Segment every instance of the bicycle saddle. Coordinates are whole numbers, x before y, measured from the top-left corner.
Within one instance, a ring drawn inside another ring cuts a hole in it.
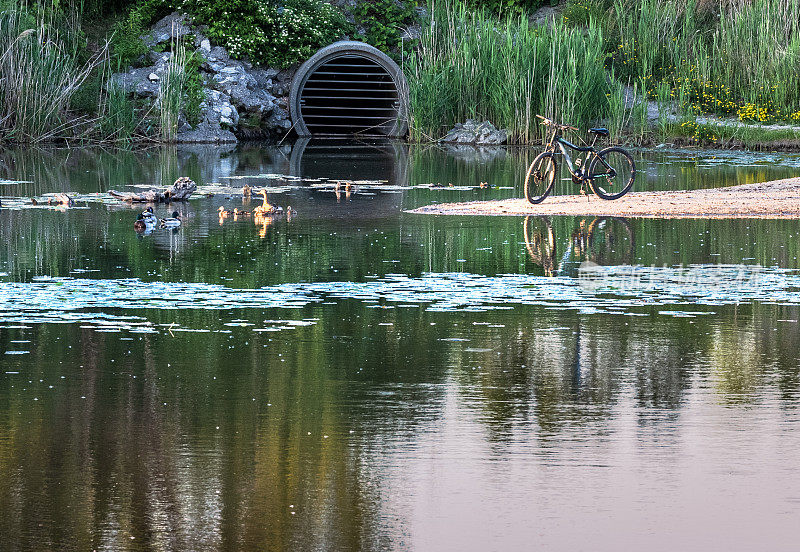
[[[605,128],[590,128],[588,132],[596,134],[602,136],[608,136],[609,134],[609,130]]]

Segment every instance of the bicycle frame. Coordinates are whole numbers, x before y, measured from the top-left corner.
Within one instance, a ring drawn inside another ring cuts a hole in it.
[[[575,145],[561,137],[556,130],[546,149],[556,154],[561,154],[565,160],[568,169],[573,178],[582,182],[586,180],[586,176],[583,171],[583,168],[576,169],[572,158],[569,154],[567,147],[581,153],[589,153],[581,162],[582,167],[588,167],[592,157],[597,155],[594,146],[598,138],[596,134],[590,145],[585,147]],[[614,170],[601,158],[599,158],[601,163],[608,169]],[[579,155],[576,159],[580,159]]]

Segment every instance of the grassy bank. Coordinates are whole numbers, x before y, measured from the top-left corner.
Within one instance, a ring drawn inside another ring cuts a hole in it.
[[[602,32],[593,24],[585,30],[559,25],[552,28],[532,26],[525,15],[513,15],[500,19],[490,13],[469,8],[461,3],[444,0],[430,5],[430,21],[422,31],[416,51],[406,63],[404,69],[409,81],[412,120],[410,125],[412,139],[419,140],[438,138],[456,122],[471,118],[487,119],[511,131],[512,142],[529,142],[539,138],[535,115],[540,114],[581,125],[606,116],[611,111],[608,96],[613,90],[605,76]]]
[[[488,119],[511,131],[512,142],[533,143],[540,136],[532,117],[538,113],[581,127],[604,122],[617,140],[647,144],[673,138],[699,144],[754,146],[775,142],[794,144],[800,136],[793,130],[748,129],[697,123],[697,117],[706,114],[735,118],[747,123],[800,123],[800,82],[794,74],[800,63],[800,0],[728,0],[724,2],[689,0],[570,0],[553,25],[532,26],[524,13],[502,16],[468,8],[457,0],[440,0],[429,4],[430,20],[423,30],[416,50],[406,64],[412,109],[411,138],[422,141],[440,137],[454,124],[468,118]],[[659,120],[648,121],[644,99],[655,101],[661,106]],[[634,91],[634,98],[620,93],[624,84]]]
[[[656,97],[659,84],[665,84],[684,109],[694,113],[732,114],[744,121],[762,122],[781,121],[800,123],[800,87],[796,74],[800,61],[800,0],[732,0],[714,3],[695,0],[614,0],[613,4],[599,14],[604,31],[609,66],[618,77],[644,82],[651,96]]]

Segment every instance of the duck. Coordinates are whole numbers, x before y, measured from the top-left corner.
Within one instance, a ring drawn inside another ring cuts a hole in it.
[[[155,222],[151,222],[142,215],[144,214],[139,214],[136,221],[135,221],[133,226],[135,231],[140,233],[146,231],[150,227],[151,229]]]
[[[48,198],[48,205],[58,205],[63,206],[70,207],[74,205],[74,201],[71,197],[64,193],[58,193]]]
[[[242,194],[243,198],[250,198],[251,196],[252,189],[249,185],[245,185],[242,189]]]
[[[233,212],[234,218],[251,216],[253,214],[249,211],[245,210],[241,210],[237,208],[234,208]]]
[[[160,228],[175,228],[180,227],[181,223],[180,217],[178,211],[174,211],[172,214],[172,217],[160,219]]]
[[[220,218],[226,218],[231,215],[233,215],[235,211],[227,210],[222,206],[219,206],[218,211]]]
[[[487,182],[480,182],[479,187],[482,189],[490,189],[491,187],[491,185]]]
[[[154,213],[153,209],[150,205],[141,214],[142,218],[146,220],[150,220],[153,224],[157,221],[157,218]]]
[[[254,215],[260,217],[282,214],[283,210],[281,207],[272,205],[268,202],[266,190],[262,189],[260,192],[262,196],[263,200],[263,204],[255,208],[253,212]]]

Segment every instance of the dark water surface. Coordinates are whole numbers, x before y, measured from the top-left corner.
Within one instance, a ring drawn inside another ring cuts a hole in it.
[[[143,151],[5,150],[0,156],[0,550],[796,550],[800,515],[800,227],[797,221],[473,217],[434,217],[404,214],[402,210],[434,202],[519,196],[529,151],[463,152],[389,144],[325,145],[301,142],[292,147],[186,148]],[[637,153],[639,190],[710,187],[796,176],[800,170],[799,156],[661,150]],[[101,191],[168,182],[186,174],[205,187],[196,199],[178,207],[184,226],[140,236],[131,229],[137,210],[107,200]],[[242,208],[241,185],[270,186],[270,202],[298,210],[291,221],[219,220],[217,207]],[[78,192],[81,198],[72,210],[25,205],[22,199],[58,191]]]

